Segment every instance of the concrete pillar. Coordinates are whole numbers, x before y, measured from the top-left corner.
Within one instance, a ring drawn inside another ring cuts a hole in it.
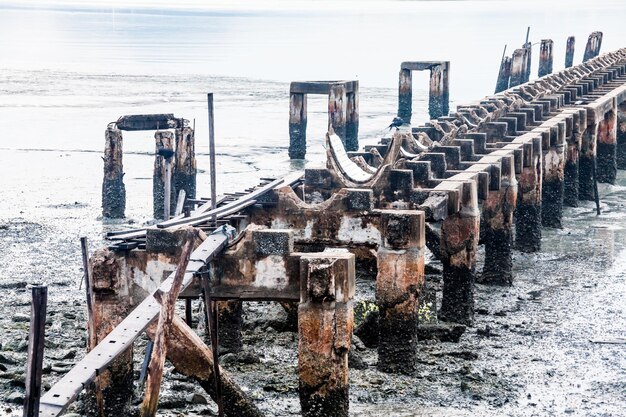
[[[126,276],[119,261],[113,252],[103,249],[93,254],[89,261],[90,274],[88,275],[90,282],[93,315],[88,323],[88,331],[94,335],[88,347],[90,351],[109,334],[131,311],[128,283]],[[95,389],[91,391],[91,398],[95,397],[95,401],[88,401],[87,414],[91,416],[123,416],[132,414],[131,403],[133,396],[133,350],[131,346],[109,365],[107,369],[100,372],[95,384]]]
[[[513,235],[512,231],[513,215],[516,205],[518,187],[515,172],[514,155],[501,157],[501,184],[499,190],[490,192],[487,199],[483,203],[482,211],[484,228],[485,259],[482,277],[484,282],[489,284],[506,285],[511,285],[513,280],[512,269],[512,253]]]
[[[359,100],[358,83],[355,83],[354,92],[347,94],[347,113],[346,136],[346,151],[358,151],[359,147],[358,139],[359,117]]]
[[[566,159],[564,170],[564,205],[571,207],[578,207],[579,193],[579,162],[582,137],[586,128],[586,110],[580,109],[578,113],[573,113],[573,131],[567,142]]]
[[[164,219],[165,193],[165,185],[167,180],[166,165],[167,155],[173,155],[174,150],[173,146],[174,134],[170,131],[155,131],[156,153],[154,165],[153,182],[153,215],[155,219]],[[170,207],[175,206],[176,197],[174,193],[170,193]]]
[[[594,175],[594,170],[596,154],[596,145],[598,125],[596,124],[588,124],[587,128],[584,133],[582,138],[579,159],[579,199],[583,200],[594,201],[594,185],[593,181]]]
[[[549,39],[544,39],[541,41],[540,52],[540,60],[539,65],[538,76],[541,77],[552,73],[553,69],[553,41]]]
[[[347,94],[345,84],[335,84],[330,87],[328,106],[328,115],[329,131],[331,127],[340,138],[346,148],[347,128],[346,124],[347,120]]]
[[[512,62],[510,57],[504,57],[501,63],[496,86],[495,91],[496,94],[509,88],[509,81],[511,74],[511,66]]]
[[[103,217],[108,218],[125,218],[125,201],[126,194],[123,179],[124,174],[123,169],[123,143],[122,132],[115,127],[108,127],[105,133],[104,174],[102,189],[102,209]]]
[[[376,283],[376,297],[379,310],[378,370],[386,372],[412,373],[416,366],[418,296],[424,282],[425,217],[422,211],[394,210],[383,210],[381,214],[383,242],[378,249],[377,256],[378,273]]]
[[[220,353],[235,353],[240,352],[243,348],[243,344],[241,332],[243,323],[242,312],[242,302],[238,301],[221,301],[217,303],[218,311],[218,333]]]
[[[617,119],[615,109],[605,113],[603,121],[602,119],[598,124],[597,147],[597,178],[598,182],[613,184],[615,183],[617,172],[616,158],[617,154]]]
[[[299,392],[302,415],[306,417],[347,417],[349,413],[349,396],[348,353],[350,349],[353,329],[353,298],[355,290],[355,262],[354,255],[349,253],[308,253],[302,255],[300,261],[301,297],[298,309],[299,353]]]
[[[543,163],[542,206],[542,224],[544,227],[561,228],[563,203],[564,181],[565,152],[566,144],[564,139],[565,131],[565,121],[555,126],[551,126],[548,133],[550,146],[544,157]]]
[[[453,322],[469,325],[473,324],[474,310],[474,292],[476,257],[480,228],[480,213],[478,208],[477,187],[475,181],[469,181],[463,184],[461,196],[461,210],[449,216],[442,221],[441,236],[441,259],[443,266],[443,292],[442,303],[439,313],[439,319],[444,321]]]
[[[195,132],[188,126],[183,129],[176,129],[175,134],[175,148],[176,150],[173,167],[173,176],[172,180],[173,186],[173,198],[177,198],[180,190],[184,190],[187,199],[192,199],[196,198],[196,177],[197,171],[195,153]]]
[[[513,52],[511,65],[510,80],[509,88],[523,84],[525,76],[526,54],[527,54],[526,50],[522,48],[523,49],[517,49]]]
[[[449,69],[447,64],[443,64],[441,65],[436,65],[431,67],[430,71],[429,94],[429,114],[431,119],[436,119],[442,116],[447,116],[449,112]]]
[[[619,169],[626,169],[626,102],[618,103],[617,114],[616,142],[617,151],[616,149],[617,167]]]
[[[532,154],[528,157],[531,161],[530,166],[524,167],[518,182],[518,193],[517,206],[515,214],[516,228],[516,248],[521,251],[529,253],[541,250],[541,218],[542,196],[542,152],[541,137],[533,138]]]
[[[412,71],[408,69],[401,69],[399,75],[398,111],[397,115],[406,123],[410,124],[412,115]]]
[[[573,60],[575,48],[575,38],[574,36],[570,36],[567,40],[566,48],[565,63],[565,68],[569,68],[573,66]]]
[[[290,93],[290,99],[289,122],[289,129],[290,143],[288,152],[290,159],[304,159],[306,152],[306,138],[307,116],[307,98],[306,94],[294,93]]]

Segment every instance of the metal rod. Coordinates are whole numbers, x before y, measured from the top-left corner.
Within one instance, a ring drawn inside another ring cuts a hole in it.
[[[170,220],[171,200],[171,163],[170,158],[166,157],[165,160],[165,168],[164,201],[164,220]]]
[[[148,367],[152,353],[154,345],[153,341],[149,340],[147,341],[145,355],[140,372],[139,381],[139,393],[143,390],[147,376]]]
[[[211,345],[213,356],[213,369],[218,407],[218,413],[219,417],[224,417],[224,409],[222,393],[222,388],[219,364],[219,349],[218,330],[217,307],[217,303],[212,301],[211,296],[211,292],[209,279],[209,272],[207,266],[207,273],[202,279],[202,284],[204,295],[204,301],[208,327],[211,340]]]
[[[531,27],[529,26],[527,29],[527,31],[525,45],[525,47],[527,43],[528,45],[529,39],[529,35]]]
[[[25,386],[26,390],[24,402],[24,417],[34,417],[39,415],[39,407],[41,392],[41,382],[45,335],[46,310],[47,306],[47,285],[36,285],[31,288],[32,298],[30,325],[28,355]]]
[[[214,120],[213,93],[207,93],[208,111],[209,140],[210,173],[211,195],[211,207],[213,211],[216,207],[216,202],[217,198],[216,189],[216,177],[215,154]],[[213,222],[216,222],[217,218],[215,214],[213,217]]]

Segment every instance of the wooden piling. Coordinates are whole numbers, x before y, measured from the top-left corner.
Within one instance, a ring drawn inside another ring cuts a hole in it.
[[[573,113],[573,122],[572,133],[567,142],[566,159],[564,170],[564,205],[571,207],[578,207],[579,193],[579,162],[582,137],[586,128],[586,111],[580,108],[579,112]]]
[[[179,196],[181,191],[184,191],[186,198],[196,199],[196,180],[197,170],[195,154],[195,132],[189,126],[182,129],[176,129],[175,134],[175,147],[176,151],[174,159],[172,174],[173,174],[172,182],[173,192],[173,196]]]
[[[355,265],[354,255],[349,253],[306,253],[300,258],[301,296],[298,312],[299,342],[298,346],[299,368],[299,392],[302,415],[306,417],[347,417],[349,413],[349,402],[348,353],[350,349],[353,330],[353,305],[352,300],[355,290]]]
[[[510,57],[503,57],[500,68],[499,72],[496,86],[495,91],[496,94],[505,90],[509,89],[509,82],[511,75],[511,66],[512,62]]]
[[[574,36],[570,36],[567,40],[566,47],[565,64],[565,68],[569,68],[573,66],[573,60],[575,49],[575,38]]]
[[[429,114],[431,119],[436,119],[442,116],[447,116],[449,112],[449,69],[447,64],[443,64],[439,65],[435,65],[430,68],[429,97]]]
[[[347,94],[347,113],[346,136],[346,151],[358,151],[359,147],[358,139],[359,117],[359,99],[358,82],[355,82],[354,91]]]
[[[383,210],[381,220],[384,239],[377,252],[376,298],[379,311],[379,323],[378,370],[385,372],[412,374],[416,367],[417,331],[418,319],[417,314],[419,301],[418,297],[424,282],[424,266],[425,220],[423,212],[403,210]]]
[[[552,73],[553,69],[553,41],[550,39],[542,39],[540,47],[540,59],[539,63],[538,76],[541,77]]]
[[[123,180],[123,143],[122,132],[114,126],[109,126],[105,133],[104,168],[104,176],[102,190],[102,199],[103,217],[108,218],[124,218],[125,214],[126,192]]]
[[[290,159],[304,159],[306,152],[306,138],[307,116],[307,98],[306,94],[296,93],[291,93],[290,96],[289,123],[289,129],[290,143],[288,152]]]
[[[584,53],[583,62],[585,62],[599,55],[602,41],[603,33],[598,31],[595,31],[590,34],[587,41],[586,48]]]
[[[39,415],[39,405],[41,393],[41,382],[44,350],[46,314],[47,302],[47,285],[36,285],[31,288],[32,297],[29,335],[28,356],[25,385],[24,417],[35,417]]]
[[[517,49],[513,52],[511,64],[509,88],[517,86],[524,83],[525,75],[526,64],[527,54],[526,49],[522,48]]]
[[[541,248],[541,227],[542,179],[542,142],[540,137],[533,139],[532,154],[529,158],[531,162],[530,166],[524,167],[518,182],[518,193],[517,206],[515,214],[516,230],[515,236],[516,240],[516,248],[523,252],[538,252]]]
[[[617,114],[616,141],[616,161],[618,169],[626,169],[626,102],[618,103]]]
[[[406,123],[410,125],[412,114],[412,71],[409,69],[401,69],[399,75],[398,111],[397,115]]]
[[[529,81],[530,77],[531,68],[532,60],[532,44],[528,41],[524,46],[523,48],[525,52],[523,78],[522,83],[525,83]]]
[[[443,266],[443,291],[442,304],[438,315],[440,320],[469,325],[473,324],[474,310],[474,291],[476,258],[480,229],[480,214],[477,197],[477,186],[473,180],[463,183],[460,199],[461,210],[449,216],[443,220],[441,231],[441,259]]]
[[[518,188],[515,174],[514,155],[501,157],[501,177],[499,190],[490,192],[488,197],[483,203],[482,212],[484,228],[480,230],[484,233],[483,239],[485,243],[485,259],[482,279],[484,283],[502,285],[510,285],[513,281],[512,267],[513,223],[513,215],[516,205]]]
[[[176,301],[180,292],[187,267],[197,233],[193,228],[186,232],[185,244],[181,254],[172,285],[167,294],[159,293],[161,305],[151,358],[149,367],[145,393],[143,402],[140,408],[140,417],[154,417],[156,414],[167,348],[166,341],[170,332],[171,325],[175,312]]]
[[[598,123],[597,148],[597,181],[603,183],[615,184],[617,173],[617,126],[616,107],[614,109],[605,113],[604,118]]]
[[[174,136],[171,131],[156,131],[154,136],[155,138],[156,152],[154,165],[153,182],[153,215],[155,219],[165,219],[166,198],[165,194],[168,174],[167,161],[174,152],[173,142]],[[176,194],[170,193],[169,209],[175,202],[172,196]],[[170,186],[171,188],[171,179]]]
[[[329,131],[332,129],[341,139],[345,148],[347,143],[347,128],[346,124],[347,120],[347,93],[345,84],[341,83],[342,84],[334,84],[330,87],[328,99],[328,119]]]
[[[562,222],[564,182],[565,150],[566,146],[564,139],[564,121],[561,126],[553,126],[545,133],[549,135],[549,141],[550,147],[544,156],[543,165],[543,174],[542,195],[543,199],[542,206],[542,223],[543,227],[562,228]]]

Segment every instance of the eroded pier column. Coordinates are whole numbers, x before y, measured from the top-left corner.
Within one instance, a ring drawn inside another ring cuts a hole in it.
[[[469,325],[473,324],[474,310],[474,294],[476,255],[478,244],[480,228],[480,213],[478,207],[476,182],[468,181],[463,184],[461,196],[461,210],[457,213],[450,215],[443,221],[441,231],[441,259],[443,266],[443,295],[441,308],[439,312],[439,318],[444,321],[453,322]]]
[[[541,225],[542,183],[542,154],[541,137],[533,139],[532,155],[528,156],[531,161],[530,166],[524,167],[518,182],[518,193],[517,206],[515,214],[516,228],[516,248],[521,251],[529,253],[541,250]]]
[[[347,128],[346,124],[347,120],[347,94],[345,84],[335,84],[330,87],[329,95],[328,108],[329,131],[331,127],[340,138],[346,147]]]
[[[583,200],[594,201],[594,181],[593,183],[596,152],[597,128],[597,124],[588,124],[581,141],[581,149],[579,159],[579,199]]]
[[[126,276],[119,261],[113,252],[103,249],[93,254],[89,261],[90,271],[89,278],[92,291],[92,304],[93,312],[92,319],[88,323],[88,332],[95,334],[88,348],[92,349],[106,337],[131,311],[128,283]],[[100,372],[97,378],[94,391],[95,403],[88,406],[88,415],[97,416],[124,416],[132,414],[131,403],[133,396],[133,379],[132,346],[111,363],[107,369]]]
[[[564,205],[571,207],[578,207],[579,193],[579,167],[580,151],[582,142],[582,138],[587,125],[586,112],[584,109],[578,109],[578,112],[573,112],[573,124],[571,136],[567,138],[566,160],[564,170]]]
[[[565,122],[559,122],[558,125],[550,127],[544,134],[548,134],[550,146],[544,157],[543,163],[542,206],[542,223],[543,227],[562,228],[562,222],[564,182],[565,150]]]
[[[410,124],[412,113],[412,70],[401,68],[399,75],[399,82],[398,105],[398,116],[406,123]]]
[[[433,65],[430,69],[429,96],[429,114],[431,119],[436,119],[442,116],[447,116],[449,112],[449,66],[446,62],[439,65]]]
[[[499,72],[496,86],[495,93],[498,93],[505,90],[509,88],[509,81],[511,74],[511,66],[512,62],[510,57],[504,57],[501,63],[501,66]]]
[[[104,174],[102,189],[102,209],[103,217],[108,218],[125,218],[125,201],[126,194],[123,179],[124,174],[123,169],[123,143],[122,132],[115,127],[108,127],[105,133]]]
[[[154,163],[153,184],[153,216],[157,219],[164,219],[165,197],[165,185],[167,180],[166,165],[166,159],[171,158],[174,153],[173,143],[174,137],[171,131],[155,131],[156,154]],[[174,193],[170,193],[170,208],[175,202],[175,198]]]
[[[598,182],[613,184],[615,183],[617,172],[617,165],[616,161],[617,153],[617,119],[615,111],[611,110],[605,114],[603,119],[598,123],[597,144],[597,178]]]
[[[355,290],[355,261],[353,253],[311,253],[302,255],[300,260],[301,298],[298,309],[299,353],[299,394],[303,417],[347,417],[349,413],[349,386],[348,353],[350,349],[353,330],[353,298]]]
[[[378,369],[385,372],[410,373],[415,370],[416,362],[418,312],[418,296],[424,281],[424,254],[425,234],[424,213],[419,211],[397,210],[382,210],[382,218],[383,242],[377,253],[378,273],[376,283],[376,297],[379,310],[379,328]]]
[[[540,59],[539,63],[538,76],[541,77],[552,73],[553,69],[553,41],[550,39],[544,39],[541,41],[540,52]]]
[[[482,211],[484,223],[485,260],[482,278],[484,283],[502,285],[511,285],[513,280],[512,269],[512,253],[513,235],[512,231],[513,215],[516,206],[517,194],[517,181],[515,176],[514,155],[501,157],[501,185],[498,191],[489,192],[489,196],[483,203]]]
[[[296,93],[290,93],[290,100],[289,127],[290,144],[288,152],[290,159],[304,159],[306,152],[306,138],[307,116],[307,98],[306,94]]]
[[[566,47],[565,64],[565,68],[569,68],[572,67],[575,48],[575,38],[574,36],[570,36],[567,40]]]
[[[618,103],[617,114],[616,142],[617,150],[616,149],[617,167],[619,169],[626,169],[626,102]]]
[[[592,32],[589,36],[585,51],[584,53],[583,62],[585,62],[599,55],[602,41],[603,33],[599,31],[595,31],[597,32]]]
[[[510,82],[509,87],[510,88],[524,83],[526,67],[526,63],[527,55],[526,49],[522,48],[521,49],[517,49],[513,52],[511,66]]]
[[[186,198],[196,199],[196,177],[197,171],[195,153],[195,134],[192,128],[186,127],[183,129],[176,129],[175,136],[176,144],[175,148],[176,150],[173,169],[173,176],[172,180],[173,186],[173,195],[176,199],[181,190],[185,191]]]
[[[359,116],[359,98],[358,83],[355,81],[354,91],[347,94],[347,112],[346,135],[346,151],[358,151],[359,147],[358,140]]]

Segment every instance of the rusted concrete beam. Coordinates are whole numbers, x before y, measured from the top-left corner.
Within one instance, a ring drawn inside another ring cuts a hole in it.
[[[417,314],[419,301],[418,296],[424,282],[424,266],[425,220],[423,212],[404,210],[382,210],[381,217],[383,240],[377,251],[377,262],[378,272],[376,282],[376,298],[379,309],[379,324],[378,369],[385,372],[412,373],[416,365],[417,331],[418,319]]]
[[[513,279],[512,270],[512,253],[513,235],[512,231],[513,215],[516,205],[518,187],[514,167],[514,155],[501,156],[501,186],[499,191],[490,192],[488,198],[483,202],[482,213],[484,228],[482,229],[484,233],[483,240],[485,244],[485,262],[482,276],[483,282],[491,284],[506,285],[512,284]]]
[[[438,315],[441,320],[469,325],[473,324],[474,308],[474,291],[476,258],[480,229],[480,214],[477,197],[477,187],[475,181],[468,181],[461,184],[460,201],[461,209],[448,216],[442,223],[441,234],[441,259],[443,266],[443,295],[441,308]]]
[[[346,252],[304,253],[300,259],[300,274],[302,281],[298,311],[298,322],[299,342],[298,347],[299,369],[299,394],[303,417],[347,417],[349,413],[349,396],[348,353],[350,349],[354,323],[352,298],[355,292],[355,264],[354,255]]]
[[[541,137],[537,136],[532,139],[532,152],[528,155],[526,152],[524,156],[530,160],[529,166],[525,165],[518,181],[518,193],[517,206],[515,214],[515,221],[516,229],[515,238],[516,248],[523,252],[535,252],[541,250],[541,218],[542,196],[542,154]]]
[[[122,132],[113,126],[109,126],[105,133],[104,168],[104,175],[102,189],[102,208],[103,217],[108,218],[125,218],[126,191],[123,179],[124,174],[123,169],[123,143]]]

